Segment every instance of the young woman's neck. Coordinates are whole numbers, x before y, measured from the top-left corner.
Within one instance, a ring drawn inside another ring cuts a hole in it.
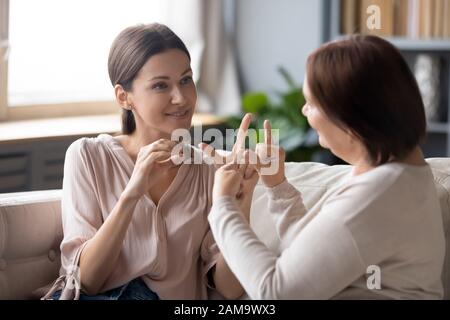
[[[171,136],[170,135],[160,131],[148,129],[144,130],[138,130],[137,127],[134,132],[128,135],[127,134],[126,142],[128,151],[133,159],[135,161],[139,152],[141,148],[154,142],[160,139],[165,139],[170,140]]]
[[[165,139],[169,140],[171,139],[171,135],[160,131],[154,130],[150,130],[146,129],[148,130],[136,130],[131,134],[129,136],[129,140],[132,141],[135,146],[137,146],[142,147],[152,143],[160,139]]]

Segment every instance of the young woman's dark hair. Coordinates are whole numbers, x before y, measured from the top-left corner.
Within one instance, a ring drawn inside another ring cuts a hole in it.
[[[156,23],[153,24],[139,25],[127,28],[118,35],[112,44],[109,55],[108,64],[109,77],[113,86],[120,84],[125,91],[132,91],[132,83],[140,70],[150,57],[156,54],[161,53],[169,49],[178,49],[184,52],[190,58],[188,50],[183,42],[171,29],[164,25]],[[136,123],[132,111],[123,109],[122,114],[122,134],[130,134],[136,130]]]
[[[310,55],[307,62],[307,74],[308,84],[314,101],[334,123],[344,129],[351,130],[363,143],[368,151],[371,165],[380,165],[387,162],[391,159],[401,160],[415,147],[422,142],[425,136],[426,124],[423,101],[415,78],[401,54],[391,43],[376,36],[353,35],[346,39],[325,44]]]

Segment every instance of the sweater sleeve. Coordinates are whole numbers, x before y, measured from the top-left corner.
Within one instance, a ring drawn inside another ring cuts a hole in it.
[[[92,165],[89,161],[87,148],[85,139],[81,139],[74,142],[67,150],[65,160],[62,199],[61,203],[62,209],[62,214],[63,230],[64,236],[61,245],[61,252],[62,266],[66,270],[73,264],[79,250],[83,248],[86,241],[92,238],[100,227],[102,223],[102,216],[95,190],[94,183],[95,176],[92,169]]]
[[[263,244],[249,227],[240,213],[234,199],[230,197],[221,197],[214,202],[209,218],[211,229],[218,245],[226,261],[249,295],[253,299],[328,299],[340,292],[365,273],[365,268],[351,234],[345,225],[333,219],[328,215],[319,215],[305,226],[300,233],[292,237],[292,243],[278,256]]]
[[[302,199],[301,193],[291,184],[286,179],[280,184],[270,188],[266,188],[269,201],[269,211],[275,223],[277,233],[280,239],[281,249],[286,248],[293,240],[298,233],[301,227],[301,220],[305,215],[307,211]]]

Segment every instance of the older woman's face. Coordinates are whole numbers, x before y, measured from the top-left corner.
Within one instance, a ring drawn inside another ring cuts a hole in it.
[[[319,144],[324,148],[330,149],[331,152],[338,157],[352,164],[352,160],[356,147],[360,148],[362,144],[351,134],[345,131],[331,121],[323,111],[317,104],[311,94],[306,75],[305,77],[303,87],[303,91],[306,101],[305,105],[302,107],[302,111],[311,127],[317,131],[319,138]]]
[[[164,136],[170,136],[173,130],[180,128],[189,129],[197,100],[197,95],[195,85],[192,78],[192,72],[188,56],[183,51],[176,49],[171,49],[164,52],[154,55],[146,62],[133,82],[131,97],[134,109],[134,113],[138,130],[152,130]]]

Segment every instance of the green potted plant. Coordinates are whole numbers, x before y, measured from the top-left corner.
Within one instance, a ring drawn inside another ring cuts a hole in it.
[[[301,108],[305,102],[301,86],[297,85],[289,74],[283,67],[279,67],[278,71],[286,82],[288,86],[287,90],[283,92],[277,92],[277,101],[272,101],[268,94],[263,92],[250,92],[243,95],[241,102],[243,113],[251,112],[254,116],[250,127],[254,129],[259,129],[263,128],[263,123],[265,119],[269,119],[273,129],[278,129],[279,138],[279,144],[286,150],[286,161],[311,161],[313,153],[320,149],[316,135],[310,127],[305,117],[301,112]],[[235,129],[239,127],[243,115],[227,117],[226,124],[230,127]],[[263,138],[261,132],[257,130],[257,141],[261,143]]]

